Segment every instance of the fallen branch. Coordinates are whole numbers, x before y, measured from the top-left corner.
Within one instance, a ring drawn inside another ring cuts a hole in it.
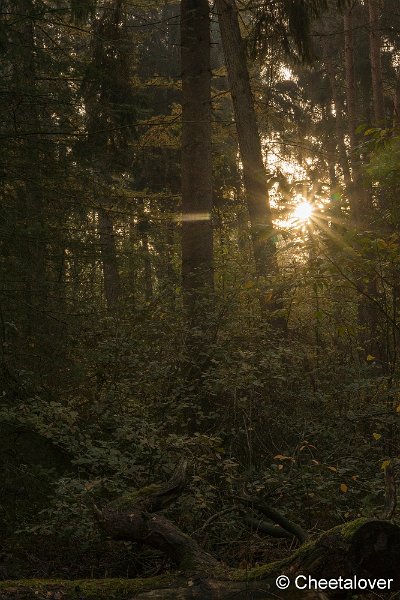
[[[307,533],[298,525],[289,520],[278,511],[270,506],[261,499],[241,496],[234,496],[241,503],[250,507],[255,510],[257,510],[290,534],[298,539],[301,544],[306,541],[308,537]]]
[[[287,539],[291,539],[293,536],[287,531],[281,527],[273,524],[274,523],[268,523],[262,520],[254,518],[255,517],[245,516],[243,519],[244,522],[250,526],[252,530],[256,531],[274,538]]]
[[[96,509],[99,522],[111,539],[138,542],[164,552],[178,566],[176,574],[147,579],[125,580],[95,581],[65,582],[61,581],[33,582],[0,582],[0,600],[29,600],[45,598],[52,600],[88,599],[145,600],[257,600],[326,600],[358,594],[354,581],[362,579],[367,583],[361,590],[375,589],[377,579],[391,581],[390,591],[400,590],[399,568],[400,558],[400,527],[388,521],[375,519],[360,519],[331,529],[314,540],[304,543],[288,558],[246,570],[229,568],[199,546],[196,541],[163,516],[148,512],[166,505],[178,494],[183,485],[185,466],[167,485],[149,487],[127,495],[103,509]],[[275,522],[278,526],[248,517],[244,520],[262,524],[267,530],[304,539],[305,533],[297,526],[262,501],[249,498],[238,498],[242,503],[259,511]],[[298,576],[303,584],[307,578],[346,581],[349,586],[335,591],[321,591],[312,586],[309,590],[297,589],[294,583]],[[291,581],[291,586],[283,591],[276,586],[276,577],[286,575]]]
[[[388,464],[384,469],[385,487],[385,504],[384,508],[382,512],[381,518],[389,520],[392,519],[395,513],[397,505],[397,495],[396,482],[394,470],[392,465]]]

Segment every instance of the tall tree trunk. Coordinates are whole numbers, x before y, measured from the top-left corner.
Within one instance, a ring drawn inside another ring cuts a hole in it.
[[[393,102],[393,126],[394,128],[398,128],[400,124],[400,74],[397,70],[396,79],[396,83],[395,94]]]
[[[143,271],[143,285],[144,295],[146,302],[150,302],[153,297],[153,272],[149,240],[148,231],[149,233],[149,221],[148,214],[145,210],[145,203],[143,198],[138,198],[137,203],[137,217],[138,219],[136,228],[137,232],[137,237],[140,242],[140,253]]]
[[[327,125],[324,139],[324,143],[326,150],[326,164],[328,168],[330,186],[330,194],[332,198],[335,198],[338,192],[339,184],[338,178],[336,170],[337,166],[337,149],[334,131],[334,126],[336,129],[336,122],[333,124],[333,117],[331,113],[331,108],[329,104],[321,105],[323,119]]]
[[[113,220],[108,210],[100,208],[98,212],[98,229],[100,241],[101,255],[103,268],[104,286],[104,291],[107,303],[108,309],[114,309],[117,305],[121,295],[121,290],[120,281],[117,263],[117,257],[113,227]]]
[[[352,183],[349,194],[351,213],[354,224],[360,224],[365,216],[366,208],[369,209],[368,194],[363,183],[360,165],[360,157],[357,149],[356,126],[357,128],[356,89],[356,84],[354,63],[353,6],[345,10],[343,19],[344,31],[345,84],[348,132],[350,144],[350,161],[352,177]]]
[[[261,277],[277,273],[276,247],[273,238],[273,226],[269,202],[267,182],[263,159],[260,139],[246,58],[244,43],[241,36],[236,5],[234,0],[216,0],[221,35],[233,104],[240,151],[243,168],[243,175],[251,226],[251,233],[257,274]]]
[[[109,310],[115,309],[121,296],[121,286],[118,265],[117,253],[113,228],[113,217],[106,196],[111,194],[113,182],[112,178],[113,172],[118,171],[115,160],[124,143],[123,141],[114,139],[113,134],[116,129],[113,119],[113,113],[118,112],[114,99],[115,89],[115,82],[112,78],[113,69],[121,69],[121,63],[117,59],[121,59],[120,44],[120,33],[123,23],[122,0],[109,0],[104,7],[101,16],[94,21],[92,38],[93,42],[90,75],[84,82],[83,89],[87,119],[88,149],[90,153],[90,160],[96,167],[103,191],[102,196],[103,202],[101,207],[98,211],[98,231],[100,242],[104,284],[104,293]],[[117,87],[120,95],[128,89]],[[125,72],[121,77],[127,76]]]
[[[347,191],[351,189],[352,182],[350,172],[348,158],[344,140],[343,102],[337,89],[335,69],[327,46],[324,42],[323,48],[324,62],[330,86],[331,96],[335,106],[335,122],[337,145],[340,165],[342,169],[344,179]]]
[[[337,194],[338,190],[338,178],[336,172],[336,145],[333,136],[327,134],[325,141],[326,146],[327,150],[327,163],[329,175],[330,191],[331,198]]]
[[[356,87],[355,80],[354,57],[353,17],[353,7],[350,7],[345,10],[343,19],[344,27],[344,46],[346,90],[347,119],[348,125],[348,130],[351,152],[351,165],[353,169],[353,161],[356,144]]]
[[[374,119],[375,125],[383,126],[385,118],[384,103],[382,75],[381,58],[381,37],[379,32],[380,16],[380,9],[379,0],[368,0],[369,28],[370,57],[371,67],[372,87],[374,111]]]
[[[19,195],[19,206],[21,222],[21,272],[24,289],[24,296],[22,304],[25,308],[23,317],[24,321],[24,336],[31,338],[31,343],[35,345],[35,352],[31,353],[29,367],[37,374],[42,373],[43,355],[52,356],[55,337],[50,334],[52,324],[49,319],[50,301],[46,249],[47,240],[49,233],[45,224],[45,197],[42,178],[45,153],[48,149],[40,133],[43,128],[43,115],[40,102],[40,93],[37,87],[36,58],[37,48],[35,20],[37,11],[32,0],[17,0],[15,6],[20,17],[18,28],[18,42],[16,46],[16,59],[14,67],[14,77],[15,93],[20,99],[15,115],[15,129],[23,134],[20,145],[22,168],[20,176],[23,183]],[[33,131],[37,135],[28,135]]]
[[[128,286],[127,286],[129,294],[130,304],[133,307],[135,307],[136,301],[136,289],[137,273],[136,254],[137,236],[135,220],[132,213],[129,218],[129,234],[128,238],[129,240],[128,263]]]
[[[170,306],[171,310],[175,310],[176,306],[175,287],[175,271],[173,262],[174,256],[174,237],[175,225],[173,221],[169,219],[166,224],[166,236],[165,259],[166,265],[167,287],[167,291],[168,305]]]
[[[141,239],[141,246],[143,262],[144,276],[144,288],[145,298],[146,302],[150,302],[153,297],[153,280],[151,258],[147,231],[143,230],[140,235]]]
[[[381,18],[380,0],[367,0],[368,13],[369,19],[369,39],[371,72],[374,114],[374,125],[384,127],[385,123],[385,116],[381,58],[381,36],[379,31]],[[360,307],[360,322],[366,325],[366,331],[369,338],[366,345],[368,352],[381,360],[381,365],[384,365],[382,349],[382,336],[379,329],[380,317],[379,312],[375,304],[362,299]],[[366,288],[368,295],[374,298],[378,298],[378,283],[376,273],[371,273]],[[364,196],[369,199],[367,210],[367,214],[372,215],[373,208],[372,203],[372,191]],[[367,219],[367,224],[370,224],[371,218]]]
[[[213,290],[213,234],[211,217],[212,203],[211,111],[210,31],[208,0],[181,0],[181,50],[182,72],[182,204],[182,268],[184,300],[188,311],[191,326],[202,329],[204,315],[202,308],[205,295]]]
[[[212,186],[211,109],[210,28],[209,5],[208,0],[181,0],[181,56],[182,78],[182,140],[181,163],[182,195],[182,273],[183,296],[188,326],[186,341],[187,355],[182,364],[183,376],[189,387],[183,390],[183,399],[186,408],[182,411],[184,431],[192,433],[204,427],[203,416],[207,419],[211,411],[208,394],[204,389],[204,375],[209,365],[209,347],[212,334],[214,275],[213,265]]]

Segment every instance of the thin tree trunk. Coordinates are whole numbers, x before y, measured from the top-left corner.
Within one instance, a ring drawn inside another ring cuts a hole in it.
[[[100,208],[98,212],[98,229],[100,241],[101,255],[103,268],[104,284],[104,291],[107,303],[108,309],[114,309],[117,305],[121,295],[121,290],[120,281],[117,263],[117,255],[115,243],[115,239],[113,229],[113,219],[109,212],[105,208]]]
[[[393,104],[394,104],[393,117],[393,126],[394,128],[398,128],[400,124],[400,76],[399,72],[397,72],[395,94]]]
[[[268,195],[267,179],[263,162],[261,144],[246,58],[245,50],[239,27],[237,8],[234,0],[216,0],[221,35],[233,104],[240,151],[243,168],[243,175],[251,226],[251,234],[257,274],[261,277],[277,273],[276,247],[273,238],[273,225]]]
[[[148,237],[147,231],[141,231],[141,238],[142,252],[144,272],[144,286],[145,298],[146,302],[150,302],[153,297],[153,280],[151,258]]]
[[[343,19],[344,31],[345,84],[348,132],[350,144],[350,161],[352,177],[352,184],[350,190],[349,196],[351,212],[354,224],[360,224],[365,218],[365,208],[369,208],[368,194],[363,183],[360,165],[360,158],[357,148],[357,139],[356,135],[357,121],[357,113],[356,104],[357,100],[354,62],[353,13],[353,6],[345,10]]]
[[[137,275],[136,252],[136,242],[137,238],[136,233],[136,227],[133,215],[131,213],[129,220],[129,240],[128,263],[128,274],[129,280],[128,285],[130,304],[133,307],[135,307],[136,301],[136,285]]]
[[[337,193],[338,189],[338,179],[336,173],[336,146],[334,142],[330,136],[326,139],[327,155],[327,163],[329,175],[330,189],[330,193],[332,197]]]
[[[379,0],[368,0],[369,26],[370,59],[371,65],[372,89],[373,94],[374,116],[375,125],[383,126],[385,118],[382,74],[381,59],[381,37],[379,32],[380,20],[380,11]]]
[[[113,137],[116,130],[113,113],[118,111],[114,98],[116,94],[115,83],[111,76],[112,69],[120,69],[125,62],[121,62],[120,35],[124,22],[123,0],[110,0],[103,8],[102,14],[94,20],[91,53],[91,77],[86,77],[82,89],[86,108],[88,148],[91,154],[90,159],[95,166],[100,181],[103,185],[103,202],[98,211],[98,234],[99,232],[104,284],[104,292],[109,310],[115,309],[121,297],[121,288],[111,206],[105,196],[111,193],[113,184],[112,175],[120,170],[118,163],[118,153],[126,146],[126,142]],[[116,87],[120,95],[123,89],[121,80]],[[121,73],[121,77],[125,77],[126,73]]]
[[[379,31],[380,25],[380,0],[367,0],[369,23],[369,38],[371,71],[374,117],[374,124],[377,126],[385,126],[385,116],[381,58],[381,36]],[[362,298],[359,311],[361,323],[366,325],[367,340],[365,345],[368,352],[384,362],[382,350],[381,332],[379,330],[379,312],[375,304],[367,302]],[[378,283],[376,274],[372,273],[369,278],[366,288],[369,296],[376,298],[378,295]],[[372,195],[370,191],[368,205],[369,213],[372,213]],[[368,225],[371,219],[367,219]]]
[[[344,25],[344,45],[345,67],[346,89],[347,118],[348,126],[348,130],[351,152],[354,153],[356,146],[356,128],[357,124],[356,117],[356,88],[355,81],[354,58],[353,18],[352,7],[345,10],[343,19]],[[353,159],[351,162],[353,169]],[[353,153],[351,158],[354,158]]]
[[[22,277],[24,284],[25,328],[24,335],[31,338],[37,350],[30,355],[30,368],[35,372],[41,372],[42,355],[52,355],[50,340],[55,338],[49,334],[51,325],[48,317],[50,310],[46,258],[46,246],[48,233],[45,226],[45,198],[42,179],[44,154],[42,140],[40,135],[21,137],[21,156],[24,167],[20,175],[24,185],[20,198],[20,212],[22,223],[21,234]],[[15,127],[22,133],[31,131],[40,132],[43,126],[43,119],[38,102],[39,95],[36,76],[36,56],[35,7],[32,0],[18,0],[16,6],[20,16],[18,31],[23,43],[17,45],[18,53],[15,68],[15,93],[20,99],[15,119]]]
[[[150,302],[152,299],[154,294],[153,287],[153,272],[150,249],[148,232],[149,230],[149,220],[148,215],[145,211],[145,204],[143,198],[139,198],[137,202],[138,212],[138,220],[136,229],[137,231],[137,237],[140,242],[140,252],[142,261],[143,273],[143,283],[144,295],[146,302]]]
[[[337,152],[335,136],[333,134],[333,127],[329,126],[333,116],[329,114],[330,110],[330,106],[322,106],[323,116],[324,121],[329,124],[324,141],[326,149],[326,162],[329,174],[330,190],[330,194],[332,198],[335,198],[338,192],[339,180],[336,172],[337,162]]]
[[[166,257],[165,256],[166,263],[167,289],[168,293],[168,303],[171,309],[171,310],[175,310],[176,306],[175,287],[175,271],[173,262],[174,256],[174,241],[175,225],[173,221],[169,219],[166,225],[166,247],[165,249]]]
[[[325,66],[329,81],[331,94],[335,107],[335,123],[337,143],[340,164],[342,169],[344,179],[347,191],[351,189],[352,184],[346,147],[344,141],[343,103],[337,90],[335,71],[331,57],[329,55],[329,47],[328,49],[324,43],[323,50]]]
[[[181,50],[182,72],[182,258],[183,293],[191,327],[202,328],[204,314],[201,307],[204,294],[213,290],[213,234],[211,217],[212,203],[211,113],[210,29],[208,0],[181,0]]]

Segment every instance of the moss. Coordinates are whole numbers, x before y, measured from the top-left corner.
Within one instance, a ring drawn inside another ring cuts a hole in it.
[[[0,582],[0,600],[16,599],[21,600],[41,600],[49,597],[48,592],[61,592],[60,600],[123,600],[133,597],[140,592],[177,585],[179,581],[178,575],[164,575],[151,578],[139,579],[78,580],[74,581],[62,580],[28,580],[6,581]],[[195,571],[203,571],[216,577],[238,582],[272,578],[299,563],[303,565],[312,564],[319,553],[319,549],[328,543],[328,548],[334,540],[336,546],[338,542],[346,546],[360,527],[372,520],[367,518],[360,518],[336,527],[323,533],[318,537],[303,544],[289,557],[246,570],[241,569],[231,570],[221,565],[209,563],[206,557],[187,555],[188,567],[192,566]],[[138,498],[137,492],[133,495]]]
[[[308,558],[313,559],[314,552],[318,547],[326,539],[337,537],[338,539],[342,538],[345,543],[350,541],[352,537],[359,528],[372,519],[366,518],[360,518],[355,520],[335,527],[323,533],[318,537],[303,544],[292,554],[287,558],[262,565],[246,571],[237,569],[232,572],[232,579],[236,581],[254,580],[272,577],[285,571],[285,569],[297,563],[306,564]]]
[[[288,558],[276,561],[258,566],[252,568],[248,570],[238,569],[231,571],[229,575],[229,579],[236,581],[251,581],[271,577],[282,572],[287,565],[291,562],[291,558]]]
[[[26,600],[34,599],[39,600],[46,599],[58,592],[61,600],[125,600],[141,592],[171,586],[177,581],[176,576],[170,575],[151,577],[143,579],[125,579],[63,580],[59,579],[45,580],[12,580],[0,582],[0,599],[19,598]]]
[[[140,505],[143,500],[159,492],[161,488],[161,486],[157,484],[152,484],[137,490],[133,490],[124,494],[123,496],[114,501],[111,505],[115,510],[130,510],[134,509],[138,505]]]
[[[340,533],[346,540],[350,540],[357,530],[362,526],[367,523],[373,519],[362,517],[352,521],[340,526]]]
[[[365,524],[375,520],[370,518],[364,517],[359,518],[345,523],[337,526],[322,533],[313,543],[322,540],[327,537],[338,535],[342,536],[346,541],[349,541],[358,529]]]
[[[253,568],[247,571],[241,570],[235,570],[233,577],[235,581],[262,579],[272,577],[285,571],[286,568],[297,562],[303,562],[307,557],[307,555],[313,552],[320,539],[320,537],[302,544],[294,553],[292,553],[289,557],[259,566]]]

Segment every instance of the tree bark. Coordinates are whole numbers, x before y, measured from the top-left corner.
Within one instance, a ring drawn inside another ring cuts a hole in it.
[[[335,122],[337,145],[340,165],[342,169],[346,189],[350,192],[352,184],[348,158],[344,138],[343,103],[337,89],[335,69],[330,54],[330,50],[325,40],[323,43],[323,54],[325,66],[328,77],[331,95],[333,101],[335,106]]]
[[[122,128],[111,126],[114,112],[118,112],[114,101],[115,83],[111,77],[113,70],[121,69],[121,64],[117,59],[121,59],[120,38],[123,22],[123,4],[121,0],[111,0],[103,8],[102,14],[94,22],[92,40],[90,77],[86,76],[82,88],[87,118],[87,150],[91,168],[97,170],[97,175],[104,189],[103,200],[112,191],[112,174],[120,171],[119,160],[119,153],[126,143],[122,138],[118,139],[114,137],[116,131]],[[111,205],[106,200],[98,211],[98,222],[104,282],[104,293],[109,309],[114,309],[117,305],[122,293],[119,273],[112,214],[110,211]],[[110,47],[115,50],[110,53]],[[118,87],[118,94],[122,89]]]
[[[164,484],[154,484],[133,492],[129,492],[100,511],[95,505],[94,508],[99,524],[111,539],[144,543],[167,554],[184,575],[203,584],[212,581],[217,583],[218,595],[187,595],[183,593],[182,598],[214,598],[229,598],[233,592],[232,583],[242,582],[241,592],[251,588],[254,581],[269,580],[269,587],[263,591],[278,592],[274,580],[279,575],[285,574],[292,580],[298,575],[304,575],[319,579],[350,578],[354,576],[361,578],[392,578],[397,586],[398,563],[400,556],[400,527],[384,520],[362,518],[336,527],[321,534],[317,539],[310,541],[306,532],[261,498],[243,496],[233,497],[241,504],[269,519],[270,523],[265,523],[268,533],[274,526],[281,536],[284,531],[297,539],[302,544],[289,558],[244,572],[230,568],[217,560],[210,554],[202,549],[197,542],[164,517],[153,513],[166,508],[180,496],[185,487],[187,463],[184,459],[177,468],[170,481]],[[153,597],[172,598],[172,594]]]
[[[374,124],[378,126],[384,126],[385,117],[384,102],[382,74],[381,59],[381,37],[379,32],[380,20],[380,11],[379,0],[368,0],[369,28],[370,57],[372,84],[374,115]]]
[[[204,315],[201,306],[204,302],[204,295],[213,290],[213,235],[211,215],[212,205],[211,111],[210,31],[208,0],[181,0],[181,52],[182,74],[182,156],[181,160],[182,176],[182,270],[184,300],[188,311],[191,326],[201,328]]]
[[[137,202],[138,209],[137,236],[140,241],[141,247],[141,254],[143,270],[143,283],[144,295],[146,302],[150,302],[153,297],[153,273],[150,249],[148,232],[149,230],[149,218],[145,211],[145,206],[143,198],[139,198]]]
[[[96,600],[108,600],[112,598],[118,600],[326,600],[327,596],[321,592],[311,591],[287,590],[283,591],[273,588],[273,580],[237,582],[224,580],[158,576],[146,579],[137,579],[67,580],[47,580],[39,581],[25,580],[0,582],[0,600],[36,600],[44,598],[51,600],[68,600],[96,598]]]
[[[392,591],[398,583],[398,562],[400,558],[400,528],[387,521],[363,519],[337,527],[322,534],[319,538],[302,546],[287,559],[259,567],[249,571],[245,574],[229,568],[217,562],[212,556],[201,549],[196,542],[163,517],[154,515],[150,516],[138,511],[131,511],[123,513],[110,512],[104,514],[106,530],[113,539],[142,542],[165,552],[187,576],[195,577],[204,584],[213,580],[217,585],[218,595],[194,595],[195,598],[231,598],[233,593],[248,590],[260,591],[260,581],[268,580],[268,586],[262,589],[283,598],[292,597],[290,593],[281,595],[275,584],[275,578],[279,575],[285,574],[293,581],[299,574],[319,579],[350,579],[355,577],[369,579],[379,578],[392,579]],[[172,598],[172,595],[158,595],[159,598]],[[342,597],[345,595],[335,592],[332,597]],[[294,590],[297,598],[302,596],[298,590]],[[154,597],[143,595],[144,599]],[[193,596],[183,595],[183,599]],[[309,596],[317,598],[321,596]]]
[[[376,578],[393,579],[392,592],[399,588],[398,565],[400,558],[400,527],[388,521],[375,519],[360,519],[334,528],[322,534],[313,541],[307,541],[307,535],[302,529],[273,508],[264,499],[239,496],[234,498],[251,510],[256,510],[270,520],[267,528],[268,534],[275,523],[279,532],[284,530],[303,544],[288,558],[246,570],[234,569],[218,561],[209,553],[202,549],[197,542],[166,518],[154,513],[164,510],[180,496],[186,485],[187,460],[182,460],[169,481],[163,484],[152,484],[139,490],[129,491],[101,510],[96,505],[92,504],[94,514],[100,527],[113,540],[129,541],[147,545],[164,553],[171,559],[179,570],[176,575],[161,576],[152,580],[114,580],[118,589],[112,589],[111,583],[102,589],[102,583],[91,582],[93,588],[99,587],[96,598],[105,598],[102,592],[107,591],[106,598],[116,597],[121,600],[131,598],[173,600],[177,598],[205,600],[231,600],[235,597],[254,599],[281,598],[285,600],[312,599],[326,600],[329,595],[313,590],[301,592],[293,583],[297,576],[301,576],[301,586],[308,576],[317,579],[333,579]],[[10,600],[16,598],[30,599],[37,596],[37,588],[33,582],[0,582],[0,598]],[[50,587],[54,598],[70,597],[69,591],[77,591],[75,582],[39,582],[41,593],[46,592],[46,587]],[[283,591],[276,586],[276,578],[280,575],[285,575],[291,580],[291,586]],[[87,582],[79,582],[79,592],[86,598],[85,589]],[[336,591],[330,596],[339,598],[345,595]]]
[[[44,196],[41,176],[43,167],[43,146],[40,136],[27,136],[21,141],[21,146],[24,168],[21,173],[24,184],[23,198],[21,200],[21,214],[24,224],[21,247],[23,254],[23,280],[25,285],[26,325],[26,335],[35,338],[36,344],[46,335],[45,321],[48,310],[48,285],[46,279],[46,232],[44,226]],[[24,133],[32,130],[38,132],[42,130],[42,121],[38,104],[38,95],[36,75],[35,7],[32,0],[18,0],[15,5],[21,17],[18,31],[22,42],[17,47],[19,56],[15,68],[15,93],[22,98],[16,114],[15,126]]]
[[[400,124],[400,74],[397,70],[396,77],[396,82],[395,93],[393,101],[393,128],[399,128]]]
[[[344,44],[346,95],[348,131],[351,151],[351,164],[353,169],[353,162],[356,145],[356,128],[357,124],[356,117],[356,89],[354,63],[354,48],[353,25],[353,7],[350,7],[345,10],[343,18],[344,30]]]
[[[100,241],[101,255],[103,268],[104,286],[104,291],[108,308],[112,309],[116,308],[121,295],[121,290],[119,274],[118,270],[117,257],[113,227],[113,220],[108,210],[100,208],[98,212],[98,228]]]
[[[139,580],[41,581],[4,581],[0,583],[0,599],[5,600],[33,600],[39,593],[51,598],[73,597],[77,590],[83,598],[90,596],[103,600],[116,597],[122,600],[132,599],[141,600],[232,600],[239,598],[250,600],[323,600],[345,598],[357,594],[357,590],[340,589],[325,591],[297,589],[294,584],[296,577],[300,576],[299,585],[304,585],[308,578],[329,580],[341,578],[348,582],[379,579],[392,580],[390,590],[394,592],[399,589],[398,568],[400,557],[400,527],[387,521],[361,519],[329,530],[313,541],[302,546],[288,558],[247,570],[230,569],[217,563],[212,557],[199,548],[197,544],[163,517],[147,515],[140,510],[104,516],[109,519],[109,530],[114,539],[140,541],[167,552],[178,564],[181,574]],[[277,589],[276,577],[286,575],[292,583],[286,590]],[[360,592],[364,594],[370,586]]]
[[[337,160],[336,159],[336,145],[332,130],[328,130],[324,140],[325,146],[327,150],[326,155],[326,163],[328,168],[329,176],[329,180],[330,194],[332,198],[337,194],[338,190],[338,179],[336,171]],[[328,115],[329,107],[323,108],[324,114],[324,118],[329,123]]]
[[[118,600],[295,600],[326,600],[327,596],[320,592],[310,591],[288,590],[282,591],[272,588],[270,580],[260,581],[235,582],[226,580],[187,578],[167,576],[159,576],[146,579],[130,579],[52,580],[34,581],[30,580],[6,581],[0,582],[0,600],[36,600],[43,598],[51,600],[68,600],[96,598],[96,600],[108,600],[112,598]]]
[[[359,226],[365,220],[366,214],[370,209],[369,191],[365,189],[361,171],[360,158],[357,148],[357,139],[356,135],[357,121],[357,104],[356,83],[354,63],[353,11],[354,5],[345,10],[343,19],[344,31],[344,52],[346,100],[348,132],[350,144],[350,160],[352,184],[349,189],[349,195],[351,214],[354,224]]]
[[[136,257],[137,235],[135,219],[132,213],[129,218],[129,237],[128,266],[128,288],[130,303],[131,307],[135,307],[137,298],[136,299],[137,277],[137,262]]]
[[[241,36],[236,5],[234,0],[216,0],[221,35],[232,98],[239,144],[240,153],[243,167],[243,177],[251,226],[251,233],[257,276],[267,276],[277,272],[276,248],[273,239],[273,224],[269,202],[267,182],[262,153],[261,144],[246,58],[244,43]]]

